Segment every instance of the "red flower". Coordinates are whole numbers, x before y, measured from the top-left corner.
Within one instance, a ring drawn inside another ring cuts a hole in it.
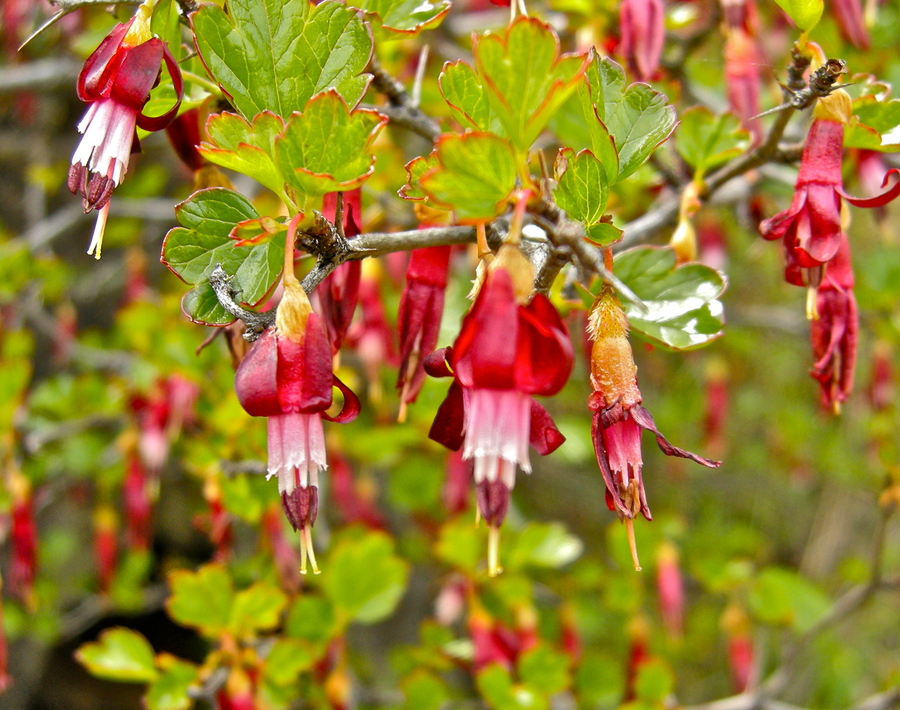
[[[400,302],[398,318],[401,363],[396,388],[400,390],[401,404],[399,420],[404,422],[407,405],[415,401],[425,381],[424,354],[432,352],[436,348],[443,310],[449,263],[452,246],[439,246],[412,250],[406,276],[406,284]]]
[[[662,0],[622,0],[620,7],[621,51],[625,57],[630,70],[640,82],[648,80],[657,72],[664,42],[664,9]]]
[[[641,406],[642,398],[636,379],[637,370],[627,336],[628,324],[623,308],[612,290],[605,286],[593,305],[589,319],[589,330],[594,341],[591,358],[591,383],[594,390],[588,399],[588,406],[593,411],[592,436],[596,457],[606,485],[606,503],[626,523],[635,568],[640,570],[633,532],[633,520],[640,512],[648,521],[652,518],[646,499],[642,477],[641,432],[648,429],[655,435],[658,446],[666,455],[687,458],[708,467],[717,467],[721,464],[671,445],[657,428],[650,413]]]
[[[240,402],[249,415],[268,417],[268,474],[277,476],[284,510],[293,527],[301,530],[302,572],[306,571],[306,560],[309,555],[314,572],[318,572],[313,552],[311,532],[318,510],[318,473],[326,467],[326,454],[322,420],[349,422],[359,413],[359,399],[332,373],[332,351],[322,319],[314,312],[302,287],[293,274],[292,248],[296,227],[296,217],[288,232],[284,293],[276,314],[276,324],[262,335],[241,363],[236,373],[235,388]],[[340,389],[344,398],[344,406],[338,415],[332,417],[325,411],[331,406],[334,386]]]
[[[768,240],[783,239],[786,258],[785,277],[789,283],[802,286],[817,286],[821,276],[821,267],[835,257],[840,246],[842,235],[840,212],[842,198],[858,207],[881,207],[900,194],[900,179],[883,193],[868,199],[851,197],[843,191],[841,173],[844,127],[852,113],[849,95],[841,89],[817,101],[813,121],[803,152],[793,200],[790,208],[761,223],[759,232]],[[891,175],[900,175],[900,170],[890,170],[885,177],[885,185]]]
[[[816,291],[816,316],[811,322],[811,339],[814,356],[814,362],[810,373],[820,384],[823,405],[838,412],[852,389],[858,338],[858,318],[857,307],[853,291],[854,281],[848,238],[842,234],[841,245],[835,258],[827,264],[822,281]]]
[[[506,515],[517,466],[530,473],[529,442],[542,456],[551,453],[565,441],[545,409],[532,399],[532,395],[553,395],[561,389],[570,375],[574,352],[565,326],[549,301],[539,293],[524,304],[532,288],[531,266],[516,246],[504,245],[487,273],[471,311],[464,318],[461,331],[453,346],[437,351],[425,360],[425,370],[433,376],[455,376],[455,380],[433,423],[429,437],[453,450],[463,449],[463,459],[473,459],[478,508],[490,527],[489,573],[499,572],[496,558],[499,526]]]
[[[130,156],[137,146],[136,127],[151,131],[161,130],[174,119],[183,96],[183,84],[179,68],[163,41],[151,36],[147,17],[140,11],[130,22],[117,25],[85,62],[77,82],[77,96],[91,106],[77,128],[84,135],[73,157],[67,183],[71,193],[82,195],[84,211],[99,210],[98,219],[88,253],[100,258],[103,233],[113,190],[122,180],[127,170]],[[175,105],[161,116],[147,116],[142,111],[157,80],[163,61],[172,79],[177,97]]]

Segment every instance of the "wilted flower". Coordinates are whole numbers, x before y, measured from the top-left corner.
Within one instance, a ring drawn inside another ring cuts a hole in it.
[[[642,477],[641,432],[648,429],[655,435],[658,446],[666,455],[687,458],[708,467],[717,467],[721,464],[671,445],[658,430],[649,412],[641,406],[642,398],[636,379],[637,370],[628,338],[628,322],[621,304],[611,288],[604,286],[591,309],[588,327],[594,343],[591,356],[591,382],[593,389],[587,404],[593,412],[592,436],[596,457],[607,488],[606,501],[610,510],[614,510],[626,525],[635,568],[640,570],[634,537],[633,520],[640,512],[648,521],[652,518],[646,499]]]
[[[236,373],[235,388],[240,402],[249,415],[268,417],[268,473],[278,478],[283,507],[294,529],[301,531],[301,571],[305,572],[308,556],[314,572],[318,572],[313,551],[311,532],[318,510],[318,472],[326,468],[326,453],[322,419],[340,422],[352,421],[359,412],[359,399],[332,373],[332,351],[322,319],[314,312],[305,292],[293,273],[293,244],[298,221],[295,217],[288,231],[283,281],[284,294],[276,312],[275,326],[266,330],[243,360]],[[338,415],[331,417],[326,411],[332,403],[334,385],[340,389],[344,398],[344,406]]]
[[[517,466],[529,473],[531,469],[528,451],[529,442],[542,456],[552,452],[565,441],[546,412],[531,396],[556,394],[567,381],[573,362],[573,349],[564,325],[554,307],[542,294],[532,295],[532,267],[516,245],[503,245],[487,272],[483,284],[453,346],[435,352],[425,360],[425,370],[433,376],[454,376],[455,380],[437,414],[429,436],[453,450],[463,449],[463,459],[473,459],[478,509],[490,527],[489,570],[492,575],[500,572],[497,557],[499,527],[507,513],[510,492],[514,485]]]
[[[103,234],[113,190],[122,180],[127,170],[131,153],[138,147],[136,127],[151,131],[161,130],[175,118],[183,95],[183,83],[178,65],[162,40],[152,37],[149,24],[149,7],[145,4],[130,21],[116,26],[87,59],[78,78],[77,92],[79,99],[91,105],[77,128],[84,135],[73,157],[67,184],[71,193],[82,195],[84,211],[99,210],[97,222],[88,252],[100,259]],[[172,79],[177,98],[174,106],[160,116],[147,116],[142,111],[158,78],[163,61]]]
[[[816,291],[816,316],[811,322],[811,339],[814,357],[811,374],[820,384],[823,405],[838,412],[852,389],[853,383],[858,337],[858,317],[856,301],[853,291],[854,281],[848,238],[842,234],[841,245],[836,256],[825,267],[823,278]]]

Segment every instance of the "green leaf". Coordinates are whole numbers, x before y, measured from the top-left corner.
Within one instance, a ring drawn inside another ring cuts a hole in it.
[[[280,686],[286,686],[294,684],[301,672],[311,669],[319,658],[312,645],[297,639],[279,638],[272,647],[265,661],[264,672],[264,677],[270,682]]]
[[[296,599],[289,612],[285,624],[285,632],[288,636],[310,642],[325,645],[337,632],[335,609],[331,601],[326,597],[307,595]]]
[[[407,178],[407,184],[400,189],[398,194],[404,199],[412,201],[425,201],[427,196],[419,184],[421,177],[429,171],[439,166],[436,152],[432,151],[429,155],[417,157],[406,164]]]
[[[823,12],[824,4],[823,0],[775,0],[781,9],[791,18],[798,28],[805,32],[809,32],[814,27],[818,24]]]
[[[853,122],[845,128],[844,148],[857,148],[887,152],[894,152],[900,150],[900,99],[881,100],[876,96],[868,94],[853,101],[854,115],[858,118],[858,122]]]
[[[610,178],[611,183],[620,181],[631,174],[646,161],[654,150],[670,136],[676,125],[675,108],[667,104],[667,97],[644,83],[636,83],[625,87],[625,71],[612,60],[593,54],[585,76],[586,83],[578,94],[586,120],[592,113],[605,129],[603,130],[587,120],[592,142],[591,148],[605,166],[609,163],[601,149],[604,139],[604,130],[612,137],[618,157],[618,172],[615,178]]]
[[[275,138],[284,128],[284,120],[268,110],[253,117],[251,124],[243,118],[233,113],[224,113],[211,116],[207,123],[206,128],[210,142],[201,144],[199,150],[209,161],[253,178],[287,201],[283,196],[285,180],[276,166],[273,158]]]
[[[473,68],[462,61],[445,63],[439,78],[439,85],[442,93],[455,118],[465,127],[497,134],[503,133],[503,126],[491,106],[486,89]]]
[[[742,153],[749,145],[749,134],[740,127],[740,119],[733,114],[728,113],[715,115],[708,109],[702,106],[697,106],[682,113],[680,117],[680,123],[675,134],[675,147],[684,160],[701,174]]]
[[[185,297],[182,304],[186,314],[195,322],[213,325],[223,325],[233,322],[234,318],[219,305],[208,282],[209,276],[218,263],[233,278],[232,283],[241,301],[252,306],[257,305],[269,292],[280,274],[283,261],[284,242],[282,237],[276,237],[263,245],[243,247],[237,246],[229,235],[237,223],[259,218],[259,214],[248,200],[236,192],[222,188],[208,188],[195,193],[187,200],[176,206],[176,216],[182,227],[170,230],[163,243],[162,262],[184,281],[195,286]]]
[[[449,697],[447,685],[436,675],[423,669],[418,669],[401,681],[401,689],[405,697],[403,708],[407,710],[439,710]]]
[[[198,629],[206,635],[215,636],[228,629],[235,597],[232,580],[226,568],[219,564],[209,564],[200,568],[196,573],[186,570],[174,570],[169,575],[169,585],[172,593],[166,603],[167,611],[174,621],[185,626]]]
[[[769,623],[786,625],[801,633],[809,629],[825,615],[830,605],[828,597],[809,581],[799,575],[796,571],[777,567],[769,567],[760,572],[752,584],[748,598],[750,609],[760,620]]]
[[[568,532],[561,523],[529,523],[519,534],[514,545],[509,554],[509,566],[511,570],[529,566],[551,569],[557,569],[577,559],[583,551],[583,545],[580,539]]]
[[[252,635],[259,631],[271,629],[277,626],[280,621],[281,613],[287,605],[289,599],[280,589],[264,582],[258,582],[252,586],[240,592],[236,595],[232,606],[229,626],[232,633],[239,637]]]
[[[435,547],[435,555],[444,562],[470,574],[474,574],[478,567],[486,548],[486,540],[483,532],[475,527],[469,517],[465,516],[447,522],[441,527],[440,535]]]
[[[520,152],[527,151],[547,125],[553,115],[578,86],[587,66],[588,57],[579,55],[560,56],[559,38],[551,27],[537,18],[521,16],[509,25],[504,36],[489,33],[477,37],[473,48],[476,69],[487,91],[490,102],[509,139]]]
[[[199,51],[205,65],[241,114],[248,118],[267,110],[285,118],[295,111],[300,111],[315,94],[334,87],[352,107],[359,102],[368,84],[369,75],[359,75],[365,68],[372,53],[372,39],[368,28],[354,9],[332,0],[313,5],[305,0],[229,0],[227,14],[219,6],[204,3],[190,16]]]
[[[84,644],[75,653],[76,659],[93,675],[101,678],[125,682],[149,682],[155,680],[158,675],[155,665],[155,658],[153,648],[144,636],[130,629],[122,627],[115,627],[102,632],[97,641]]]
[[[609,190],[606,172],[601,162],[587,149],[575,154],[572,149],[562,149],[557,160],[557,166],[565,164],[565,171],[558,180],[558,186],[554,193],[554,197],[557,203],[571,218],[581,222],[587,227],[599,224],[603,218],[607,203]]]
[[[180,59],[179,52],[181,44],[181,29],[179,8],[176,0],[159,0],[153,8],[151,19],[151,33],[164,41],[175,58]]]
[[[635,693],[638,700],[654,703],[662,703],[667,696],[673,691],[675,677],[672,670],[666,662],[661,659],[651,659],[639,665],[635,682]]]
[[[427,172],[419,179],[419,185],[426,195],[440,207],[454,210],[460,222],[488,221],[501,212],[516,183],[516,164],[513,152],[507,141],[491,134],[474,132],[463,135],[445,134],[438,139],[436,149],[438,165]]]
[[[566,654],[555,650],[544,644],[540,644],[523,654],[519,661],[517,670],[522,681],[539,690],[542,694],[549,696],[560,692],[568,688],[571,681],[569,673],[570,657]]]
[[[614,264],[615,274],[642,300],[647,310],[643,311],[636,305],[627,302],[623,304],[632,330],[655,344],[674,350],[688,350],[702,346],[721,335],[724,324],[724,312],[719,297],[727,286],[724,277],[714,269],[695,263],[676,266],[675,252],[667,247],[639,247],[617,254]]]
[[[382,620],[391,614],[405,591],[409,573],[409,565],[395,553],[393,539],[385,533],[369,531],[361,538],[343,541],[337,545],[331,554],[322,575],[323,588],[328,597],[347,619],[365,623],[372,623]]]
[[[156,660],[161,672],[157,679],[151,683],[144,698],[148,710],[187,710],[193,706],[195,701],[188,693],[192,685],[199,685],[199,668],[194,664],[178,658],[170,654],[160,654]]]
[[[436,3],[419,0],[353,0],[350,4],[363,10],[374,31],[376,39],[410,38],[415,36],[424,29],[430,29],[439,25],[451,8],[450,0],[440,0]]]
[[[329,192],[346,191],[360,186],[372,173],[375,160],[370,145],[388,120],[374,110],[362,109],[350,110],[339,94],[330,90],[312,98],[301,113],[294,114],[275,143],[276,164],[290,187],[302,195],[318,197]]]

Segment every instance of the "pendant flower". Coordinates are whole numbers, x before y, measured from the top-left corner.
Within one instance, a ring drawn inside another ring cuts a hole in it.
[[[607,488],[606,497],[607,506],[616,513],[626,526],[635,569],[640,570],[633,530],[633,520],[640,513],[649,521],[652,517],[647,503],[642,477],[641,430],[651,431],[655,436],[658,445],[665,455],[687,458],[708,467],[716,468],[721,464],[671,445],[657,428],[650,413],[641,405],[642,397],[636,379],[637,370],[628,338],[628,322],[620,302],[612,290],[605,285],[590,311],[588,328],[593,344],[591,356],[591,382],[593,389],[587,404],[593,413],[592,436],[596,457]]]
[[[424,383],[426,374],[424,368],[424,354],[432,352],[436,348],[443,311],[448,269],[452,246],[438,246],[412,250],[406,274],[406,283],[399,306],[398,319],[401,363],[396,386],[400,393],[401,403],[398,421],[405,422],[407,406],[415,401]]]
[[[435,418],[429,437],[455,451],[462,448],[464,460],[473,459],[478,509],[489,526],[489,574],[496,575],[500,570],[497,559],[500,527],[507,512],[517,466],[530,473],[529,443],[543,456],[555,450],[565,441],[545,409],[532,399],[532,395],[550,396],[557,393],[566,383],[573,365],[573,349],[566,328],[555,309],[542,294],[531,295],[533,280],[531,266],[517,246],[505,244],[491,264],[470,312],[465,316],[460,333],[453,346],[437,351],[425,359],[425,370],[432,376],[451,376],[455,379]]]
[[[85,62],[77,81],[77,96],[90,107],[77,128],[83,137],[73,157],[67,183],[70,192],[82,195],[84,211],[98,210],[98,218],[88,252],[99,259],[111,195],[126,173],[131,153],[139,148],[135,127],[150,131],[162,130],[175,118],[183,95],[183,83],[179,68],[164,42],[151,36],[148,13],[143,6],[129,22],[117,25]],[[158,79],[163,62],[171,76],[177,97],[175,105],[161,116],[146,116],[143,109]]]
[[[842,198],[854,206],[863,207],[881,207],[900,195],[900,179],[882,193],[871,198],[854,198],[843,191],[841,171],[843,148],[844,125],[851,119],[852,111],[850,97],[844,90],[839,89],[819,100],[814,110],[814,119],[805,144],[792,203],[788,209],[761,223],[760,232],[766,240],[783,240],[786,262],[785,277],[788,282],[800,286],[817,286],[822,278],[822,266],[834,258],[840,247],[843,233],[840,214]],[[900,171],[894,169],[885,174],[884,186],[892,175],[900,176]]]
[[[858,339],[858,319],[857,306],[853,290],[854,282],[849,243],[847,236],[842,234],[841,246],[835,258],[826,265],[822,281],[816,291],[816,317],[811,322],[811,340],[814,358],[811,374],[820,384],[823,405],[838,413],[842,404],[852,391]]]
[[[318,511],[318,473],[327,467],[322,419],[343,423],[351,421],[359,414],[360,404],[354,393],[332,373],[332,348],[322,318],[314,312],[307,296],[293,272],[293,245],[298,221],[295,217],[287,233],[283,297],[277,309],[275,327],[266,330],[243,360],[236,373],[235,388],[240,402],[249,415],[268,417],[268,477],[277,475],[283,508],[292,527],[301,532],[301,572],[305,574],[308,558],[314,573],[318,573],[310,534]],[[332,417],[325,412],[332,405],[333,387],[338,387],[344,398],[344,406],[337,416]]]
[[[665,14],[662,0],[622,0],[620,6],[621,49],[630,70],[638,81],[648,81],[658,70],[664,42],[665,26],[664,28]]]

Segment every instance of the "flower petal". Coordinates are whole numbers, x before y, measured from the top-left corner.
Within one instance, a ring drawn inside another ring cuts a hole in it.
[[[342,393],[344,400],[343,406],[338,414],[333,417],[323,411],[321,416],[327,420],[339,423],[347,423],[353,421],[358,415],[361,409],[360,401],[353,391],[335,375],[332,375],[333,379],[333,386],[337,387]]]
[[[463,388],[455,379],[449,389],[445,399],[439,408],[429,432],[429,438],[454,451],[458,451],[462,446],[464,439],[465,410],[464,405]]]
[[[705,458],[671,445],[659,431],[650,413],[640,405],[635,405],[628,411],[641,428],[651,431],[655,435],[659,448],[668,456],[672,456],[686,458],[707,467],[714,468],[718,468],[721,464],[721,462]]]
[[[574,359],[574,350],[567,330],[557,311],[546,297],[537,293],[528,306],[520,308],[516,368],[516,388],[529,393],[550,396],[560,391],[570,376]]]
[[[892,186],[891,186],[883,192],[870,198],[860,198],[851,196],[844,192],[842,187],[838,188],[839,194],[851,204],[858,207],[868,208],[881,207],[885,205],[900,195],[900,170],[896,169],[891,169],[885,175],[882,185],[882,187],[886,187],[892,178],[897,178]]]
[[[277,343],[273,329],[267,329],[254,344],[238,368],[235,377],[235,389],[240,403],[251,416],[269,416],[281,414],[282,410],[278,398],[277,371]]]
[[[553,452],[563,444],[566,439],[559,431],[546,409],[532,398],[530,414],[530,444],[540,455],[545,456]]]

